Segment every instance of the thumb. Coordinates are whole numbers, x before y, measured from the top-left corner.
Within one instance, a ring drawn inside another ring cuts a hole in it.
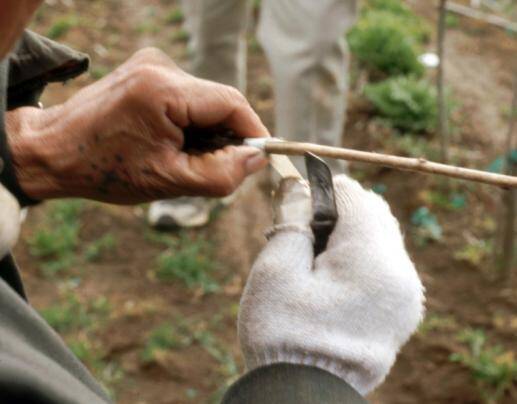
[[[282,181],[276,193],[273,201],[274,209],[274,225],[267,233],[268,243],[255,263],[253,270],[257,272],[263,271],[289,277],[298,272],[308,273],[312,269],[313,255],[313,236],[309,226],[312,212],[309,188],[305,182],[294,178],[287,178]]]
[[[243,181],[248,176],[258,171],[267,165],[267,159],[262,151],[252,147],[242,146],[228,146],[222,149],[219,149],[211,153],[206,153],[198,155],[193,155],[181,152],[176,162],[178,171],[181,175],[180,184],[185,191],[190,194],[219,197],[231,194]]]

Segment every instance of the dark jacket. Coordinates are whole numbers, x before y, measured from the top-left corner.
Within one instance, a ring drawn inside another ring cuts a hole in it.
[[[28,304],[18,270],[11,254],[0,260],[0,403],[47,404],[85,404],[106,403],[110,401],[103,389],[80,362],[68,349],[61,339]],[[21,206],[38,203],[25,195],[17,182],[9,153],[4,126],[4,111],[27,105],[37,105],[41,94],[48,83],[66,81],[84,72],[88,67],[88,57],[33,33],[26,32],[13,53],[4,61],[0,61],[0,183],[16,197]],[[223,400],[224,404],[315,404],[360,403],[365,401],[348,384],[327,372],[313,367],[284,364],[278,364],[258,369],[245,375],[230,388]]]

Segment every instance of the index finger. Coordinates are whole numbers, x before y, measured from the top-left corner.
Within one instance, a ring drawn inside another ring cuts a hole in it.
[[[203,80],[199,80],[200,82],[195,91],[190,92],[187,105],[188,111],[188,119],[190,123],[200,127],[207,127],[215,125],[222,125],[234,131],[237,136],[242,137],[269,137],[270,133],[257,114],[252,108],[246,98],[236,89],[232,87]]]

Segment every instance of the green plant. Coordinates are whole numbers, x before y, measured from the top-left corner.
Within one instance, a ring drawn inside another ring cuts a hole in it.
[[[386,11],[396,15],[402,16],[406,18],[415,18],[414,14],[409,7],[400,0],[368,0],[365,2],[366,6],[364,9],[365,12],[368,12],[372,10],[382,11]]]
[[[453,330],[457,328],[457,323],[454,317],[449,315],[443,315],[435,313],[434,314],[428,313],[423,322],[419,325],[418,331],[420,334],[425,335],[433,331],[438,331]]]
[[[418,42],[422,44],[430,40],[432,32],[432,28],[425,20],[418,16],[401,0],[368,0],[362,10],[361,16],[364,17],[373,12],[384,12],[399,20],[402,24],[406,34]]]
[[[439,223],[435,215],[431,213],[427,207],[420,207],[412,214],[411,219],[411,223],[416,227],[417,231],[417,235],[420,241],[424,242],[428,240],[440,240],[442,237],[442,228]]]
[[[188,239],[183,236],[157,257],[155,272],[157,278],[166,281],[180,280],[186,284],[188,288],[200,288],[205,292],[216,292],[219,288],[218,283],[212,278],[211,274],[216,267],[211,256],[212,252],[212,248],[206,239],[199,237],[195,239]]]
[[[458,250],[454,252],[454,259],[467,262],[475,266],[479,266],[485,259],[491,256],[493,247],[492,243],[486,240],[478,239],[474,238],[468,242],[465,246]]]
[[[181,23],[184,19],[184,15],[181,9],[181,8],[178,7],[173,9],[165,16],[165,22],[169,24],[176,24]]]
[[[158,33],[160,29],[158,25],[153,21],[145,21],[138,25],[136,29],[139,34],[154,34]]]
[[[421,193],[423,201],[427,204],[440,208],[451,211],[457,211],[462,209],[466,207],[467,201],[466,197],[464,194],[456,192],[449,194],[443,192],[432,190],[426,190]]]
[[[120,366],[114,362],[109,362],[104,359],[106,355],[105,354],[100,347],[92,343],[89,339],[84,336],[77,338],[68,340],[68,345],[70,349],[79,360],[92,371],[95,375],[103,384],[102,386],[111,398],[115,398],[113,387],[115,385],[124,377],[124,372]]]
[[[416,133],[429,132],[435,128],[437,114],[436,97],[437,97],[435,88],[426,81],[416,79],[412,77],[395,77],[378,83],[370,84],[365,87],[365,95],[375,108],[376,112],[391,126],[402,131],[407,131]]]
[[[348,42],[351,50],[361,64],[375,75],[380,76],[412,75],[421,76],[425,70],[418,60],[419,48],[417,40],[407,32],[406,23],[395,15],[382,11],[373,11],[367,13],[347,35]]]
[[[187,42],[189,39],[189,34],[186,30],[182,29],[179,29],[174,32],[173,33],[170,38],[171,42],[175,43],[178,42]]]
[[[445,23],[447,28],[456,28],[460,25],[459,24],[460,21],[458,16],[452,13],[448,12],[446,15]]]
[[[392,145],[396,152],[405,155],[413,157],[421,157],[432,158],[433,154],[435,154],[435,150],[431,148],[428,139],[421,137],[405,134],[398,136],[393,136],[386,140],[387,144]]]
[[[73,292],[69,291],[65,295],[60,303],[43,309],[39,312],[42,316],[51,327],[60,332],[65,332],[80,328],[85,329],[93,325],[108,315],[110,308],[109,303],[105,297],[100,297],[90,302],[85,303],[81,302]]]
[[[116,246],[116,240],[112,234],[106,234],[101,237],[90,243],[86,248],[84,252],[84,258],[88,261],[97,261],[104,252],[111,250]]]
[[[80,214],[83,208],[83,202],[79,200],[64,200],[50,203],[48,215],[43,225],[35,231],[33,235],[28,241],[30,254],[38,258],[42,261],[40,268],[46,276],[51,276],[68,268],[75,262],[75,251],[78,245],[80,224]]]
[[[66,16],[61,18],[54,22],[47,32],[46,36],[52,39],[58,39],[65,35],[71,28],[75,27],[78,23],[78,19],[74,16]]]
[[[517,149],[513,149],[509,154],[497,157],[496,159],[492,161],[486,169],[487,171],[497,173],[503,173],[505,169],[507,162],[510,162],[514,164],[517,164]]]
[[[102,77],[106,76],[109,72],[109,68],[108,68],[104,66],[94,66],[90,71],[90,76],[95,80],[101,79]]]
[[[471,371],[472,375],[478,384],[483,398],[488,402],[496,402],[513,383],[517,382],[517,362],[513,351],[505,351],[501,345],[487,346],[487,339],[483,330],[479,329],[467,329],[458,334],[458,339],[466,345],[466,350],[460,352],[456,352],[450,355],[450,361],[460,363]]]
[[[175,326],[170,323],[165,323],[160,325],[151,332],[147,341],[141,353],[141,360],[146,363],[155,361],[165,352],[172,349],[177,349],[184,348],[191,345],[193,340],[188,329],[184,326],[182,322],[178,322],[180,324]]]

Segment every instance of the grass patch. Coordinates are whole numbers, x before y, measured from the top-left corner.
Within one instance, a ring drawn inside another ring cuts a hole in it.
[[[165,18],[165,22],[168,24],[178,24],[184,21],[184,15],[182,9],[178,7],[173,9],[168,13],[166,14]]]
[[[46,33],[46,36],[51,39],[57,39],[61,38],[72,28],[78,25],[78,21],[77,17],[73,16],[66,16],[60,18],[54,22],[52,26],[50,27]]]
[[[43,309],[39,312],[49,325],[59,332],[68,332],[73,330],[90,328],[109,315],[110,308],[109,303],[105,297],[100,297],[90,302],[81,302],[73,292],[69,290],[60,303]]]
[[[103,387],[108,395],[113,399],[115,398],[115,393],[114,386],[124,378],[124,372],[120,366],[115,362],[110,362],[105,360],[105,353],[100,347],[93,344],[90,340],[83,336],[78,338],[68,340],[68,347],[81,362],[93,372],[97,379],[101,381]]]
[[[452,362],[456,362],[461,364],[470,370],[472,376],[475,380],[482,396],[485,401],[489,403],[493,403],[500,399],[504,394],[517,380],[517,363],[514,352],[509,350],[504,350],[503,346],[497,345],[489,346],[486,335],[483,330],[469,328],[458,334],[458,340],[465,344],[465,349],[460,352],[453,353],[449,358]]]
[[[157,279],[164,281],[180,281],[185,284],[188,288],[195,289],[200,289],[206,293],[215,292],[219,290],[219,284],[213,279],[212,274],[217,266],[214,262],[213,257],[213,246],[204,238],[200,236],[190,238],[183,233],[178,239],[167,238],[161,238],[160,242],[168,244],[168,248],[160,254],[157,258],[154,272]]]
[[[95,262],[99,260],[103,253],[112,250],[116,247],[116,240],[113,235],[108,233],[97,239],[89,244],[86,248],[83,254],[85,260],[91,262]]]
[[[147,341],[141,353],[141,358],[144,363],[147,363],[159,361],[160,357],[169,350],[179,349],[191,346],[193,339],[189,331],[182,322],[175,326],[171,323],[165,323],[160,325],[151,332]]]
[[[174,43],[184,43],[188,41],[190,37],[188,32],[183,29],[179,29],[172,33],[170,37],[170,41]]]
[[[90,72],[90,76],[95,80],[98,80],[109,74],[110,70],[110,69],[104,66],[96,66],[92,68]]]
[[[44,275],[49,277],[65,271],[75,263],[75,255],[79,240],[80,220],[80,215],[84,206],[83,202],[79,200],[62,200],[52,202],[46,219],[42,226],[38,228],[28,241],[30,254],[40,260],[40,268]]]

